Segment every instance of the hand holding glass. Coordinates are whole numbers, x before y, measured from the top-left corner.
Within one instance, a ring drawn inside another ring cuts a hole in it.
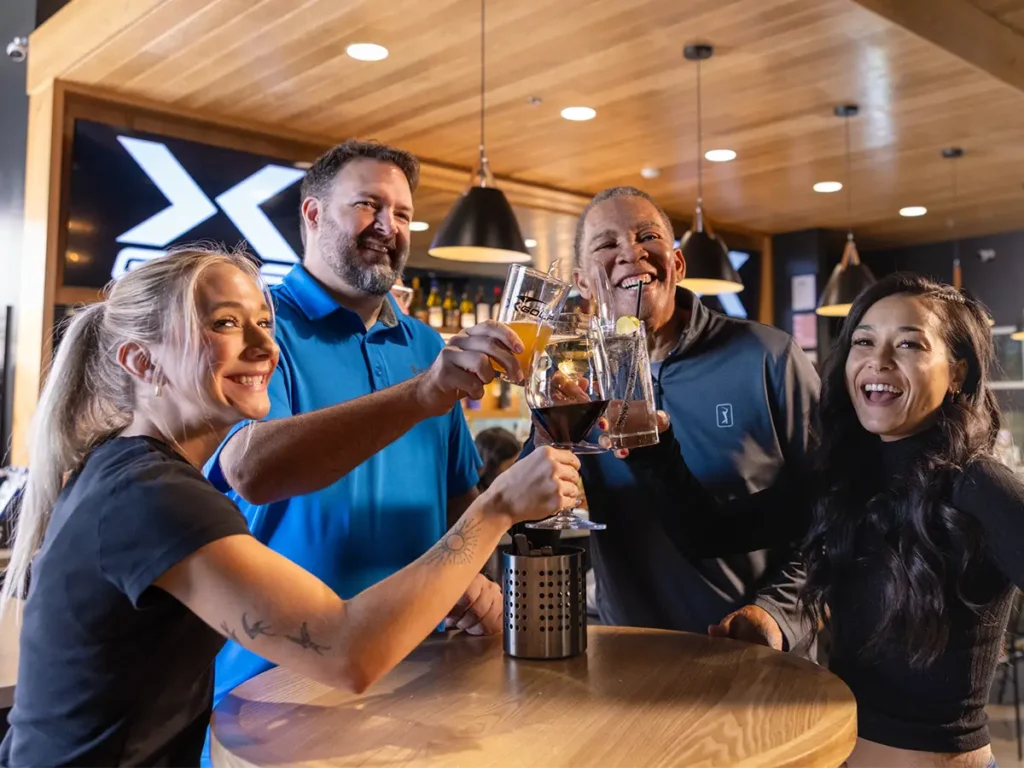
[[[538,348],[534,361],[533,370],[526,387],[527,402],[537,422],[549,436],[553,447],[580,453],[591,453],[606,450],[603,446],[585,441],[607,407],[608,367],[600,331],[589,327],[579,316],[564,315],[553,324],[550,339],[543,349]],[[587,521],[575,515],[572,510],[561,510],[559,514],[546,520],[527,524],[529,528],[552,529],[605,529],[604,525]]]

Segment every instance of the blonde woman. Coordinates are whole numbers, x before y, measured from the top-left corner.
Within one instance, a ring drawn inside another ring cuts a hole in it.
[[[70,322],[39,402],[28,480],[3,593],[4,603],[24,593],[31,563],[31,580],[23,618],[19,674],[9,731],[0,749],[2,765],[197,765],[210,713],[213,659],[228,637],[277,664],[337,687],[360,692],[395,665],[442,621],[479,571],[504,531],[516,522],[552,513],[575,502],[578,462],[570,453],[548,450],[514,467],[478,498],[440,542],[406,568],[345,602],[306,571],[254,540],[235,505],[206,482],[200,470],[234,422],[265,417],[269,407],[266,386],[277,362],[272,313],[254,265],[241,255],[187,250],[144,265],[113,284],[105,301],[82,309]],[[443,360],[418,378],[418,395],[449,408]]]

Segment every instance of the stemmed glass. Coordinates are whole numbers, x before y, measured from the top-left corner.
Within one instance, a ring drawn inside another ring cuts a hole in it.
[[[526,384],[526,398],[535,420],[547,433],[553,447],[572,451],[577,454],[607,451],[602,445],[585,440],[607,408],[610,385],[609,368],[600,327],[590,316],[578,314],[563,314],[553,324],[551,336],[544,347],[537,350],[531,375]],[[555,530],[575,529],[601,530],[607,527],[603,524],[590,522],[576,515],[572,509],[566,509],[545,520],[525,524],[529,528]]]

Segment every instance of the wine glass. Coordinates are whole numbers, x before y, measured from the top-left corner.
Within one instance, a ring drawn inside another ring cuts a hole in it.
[[[553,447],[568,450],[578,454],[602,452],[608,449],[598,443],[588,442],[587,438],[608,406],[609,370],[600,326],[590,316],[579,314],[562,314],[553,324],[551,336],[544,348],[538,348],[534,359],[533,372],[526,385],[526,400],[536,421],[549,436]],[[554,530],[574,529],[601,530],[607,526],[580,518],[569,508],[544,521],[526,523],[527,528]]]

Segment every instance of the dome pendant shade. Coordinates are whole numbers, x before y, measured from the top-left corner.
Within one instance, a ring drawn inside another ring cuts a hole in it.
[[[816,311],[818,315],[830,317],[845,317],[849,312],[855,299],[862,291],[875,282],[875,277],[867,266],[861,263],[852,235],[848,238],[841,261],[834,269],[821,296]]]
[[[682,238],[680,245],[685,262],[685,276],[677,284],[695,293],[706,295],[719,295],[739,292],[743,290],[743,284],[741,278],[729,259],[727,247],[721,239],[705,228],[702,208],[698,205],[694,225]]]
[[[531,259],[515,215],[504,194],[496,187],[472,186],[457,201],[438,230],[429,251],[431,256],[452,261],[493,263],[529,263]]]
[[[744,288],[741,279],[729,260],[726,246],[719,238],[702,231],[690,231],[685,234],[680,244],[686,264],[686,276],[677,284],[693,292],[708,295],[717,295],[741,292]]]

